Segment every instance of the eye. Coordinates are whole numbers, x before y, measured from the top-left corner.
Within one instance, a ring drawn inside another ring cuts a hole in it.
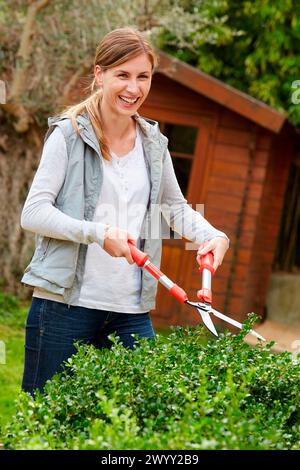
[[[122,73],[118,74],[118,77],[127,77],[127,74],[125,73]],[[139,78],[141,78],[148,79],[148,75],[143,75],[139,76]]]

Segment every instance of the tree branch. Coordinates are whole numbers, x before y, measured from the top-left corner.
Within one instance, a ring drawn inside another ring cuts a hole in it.
[[[18,100],[24,89],[26,84],[26,72],[28,68],[30,60],[30,54],[31,54],[33,38],[35,30],[35,19],[38,12],[49,3],[49,0],[40,0],[36,2],[31,2],[27,12],[27,15],[23,31],[22,32],[19,49],[16,55],[17,62],[16,69],[13,80],[8,99]]]
[[[16,118],[18,122],[14,122],[13,125],[15,129],[18,133],[23,133],[28,131],[29,126],[33,121],[33,119],[29,112],[21,104],[13,102],[9,102],[11,103],[2,104],[0,105],[3,110],[8,114]]]
[[[67,103],[69,95],[72,89],[78,82],[79,78],[85,75],[90,71],[91,67],[92,59],[91,60],[87,60],[78,68],[76,72],[72,74],[71,78],[64,86],[62,95],[59,99],[58,101],[58,105],[64,105]]]
[[[35,31],[35,21],[37,13],[46,6],[47,6],[50,0],[44,0],[34,1],[30,0],[25,23],[22,33],[19,48],[16,57],[16,67],[11,87],[8,94],[8,102],[3,107],[8,113],[17,118],[18,122],[13,125],[18,132],[26,132],[32,119],[28,111],[20,103],[20,98],[26,86],[26,75],[30,62],[30,56],[32,48],[33,38]]]

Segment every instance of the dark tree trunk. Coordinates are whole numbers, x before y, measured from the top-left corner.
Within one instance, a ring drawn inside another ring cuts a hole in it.
[[[16,133],[11,121],[0,112],[0,218],[1,222],[0,229],[0,254],[1,258],[0,269],[0,289],[19,295],[23,298],[30,296],[31,290],[23,286],[20,281],[24,269],[32,257],[34,245],[34,234],[24,231],[20,225],[20,217],[23,205],[29,190],[32,180],[40,159],[43,139],[43,131],[33,124],[25,134]]]

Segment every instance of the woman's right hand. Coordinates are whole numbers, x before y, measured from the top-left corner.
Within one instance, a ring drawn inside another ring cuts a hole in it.
[[[134,264],[134,261],[131,255],[130,249],[128,245],[128,240],[129,240],[136,244],[136,240],[125,230],[121,229],[117,227],[109,227],[106,232],[104,238],[103,249],[110,255],[114,257],[125,257],[129,264]]]

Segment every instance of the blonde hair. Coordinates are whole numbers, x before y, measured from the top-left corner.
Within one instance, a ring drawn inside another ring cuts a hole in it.
[[[140,31],[128,27],[113,30],[105,35],[97,47],[94,62],[94,66],[99,65],[103,71],[112,68],[138,56],[142,53],[147,54],[152,66],[152,72],[158,63],[158,57],[150,43]],[[102,129],[101,110],[100,105],[102,97],[102,89],[98,87],[95,91],[96,79],[94,76],[92,83],[86,89],[90,91],[90,96],[78,104],[68,106],[59,114],[65,114],[70,118],[74,128],[79,136],[79,130],[76,117],[86,111],[89,116],[99,143],[103,158],[107,160],[111,159],[108,145]]]

